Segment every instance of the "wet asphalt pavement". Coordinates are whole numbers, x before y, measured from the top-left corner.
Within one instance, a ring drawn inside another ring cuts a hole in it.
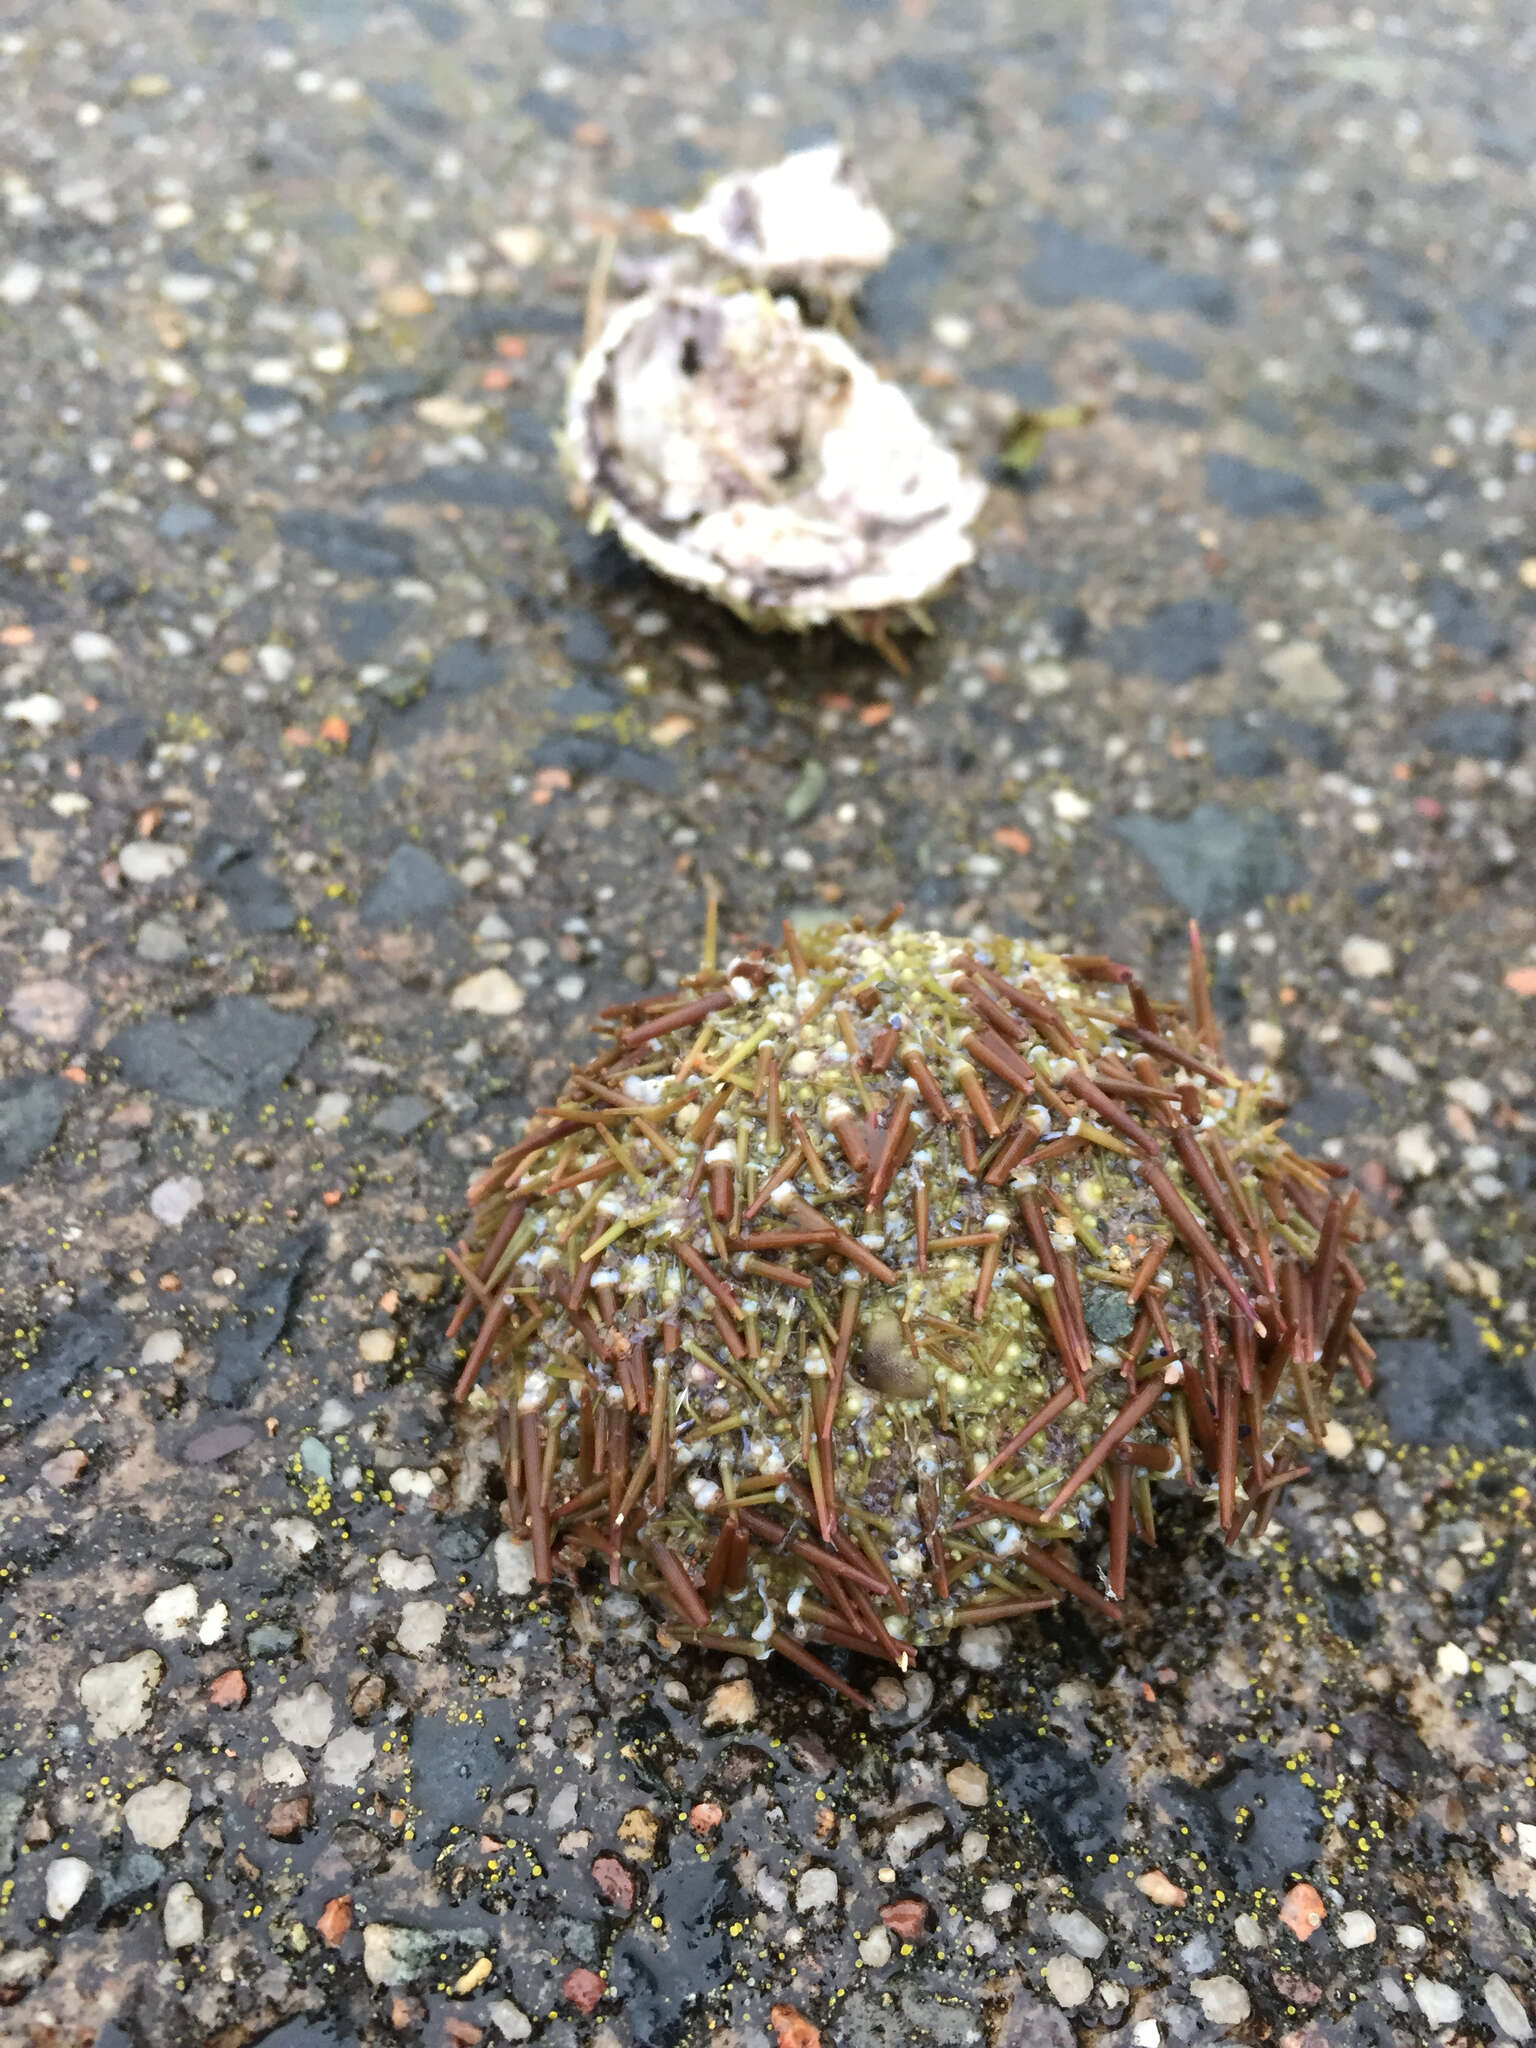
[[[597,2048],[1354,2044],[1525,2041],[1536,2018],[1535,1364],[1536,898],[1530,884],[1536,677],[1535,27],[1509,0],[1387,10],[1253,0],[567,6],[548,0],[307,0],[197,9],[16,0],[0,18],[0,1429],[0,2042],[33,2048],[582,2044]],[[1201,918],[1234,1059],[1278,1066],[1297,1133],[1354,1169],[1371,1215],[1364,1324],[1381,1357],[1379,1394],[1351,1397],[1260,1548],[1228,1555],[1199,1504],[1175,1503],[1121,1632],[1069,1614],[1020,1625],[991,1669],[939,1652],[865,1724],[784,1665],[741,1673],[667,1645],[624,1595],[529,1595],[474,1468],[455,1457],[445,1263],[467,1181],[587,1048],[583,1017],[693,966],[711,877],[731,944],[771,937],[785,914],[881,912],[1112,953],[1175,989],[1187,917]],[[690,199],[708,173],[835,132],[853,146],[901,241],[860,302],[862,343],[995,485],[966,574],[901,674],[837,635],[765,639],[634,568],[568,511],[550,442],[601,236],[621,231],[620,276],[659,249],[630,211]],[[1093,406],[1022,475],[996,460],[1017,408]]]

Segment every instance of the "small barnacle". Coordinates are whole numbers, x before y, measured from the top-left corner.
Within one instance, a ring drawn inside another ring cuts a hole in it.
[[[834,332],[806,325],[794,301],[759,290],[720,291],[679,286],[643,294],[617,308],[575,370],[567,406],[563,454],[595,526],[610,525],[623,545],[662,575],[712,596],[756,627],[803,630],[835,620],[856,636],[884,643],[891,624],[922,617],[918,607],[974,556],[968,530],[981,508],[986,489],[930,431],[907,397]]]
[[[874,202],[859,171],[841,145],[829,142],[793,152],[776,164],[754,173],[732,173],[713,181],[697,206],[667,216],[672,231],[698,242],[737,277],[781,289],[825,294],[835,301],[848,297],[868,273],[887,262],[896,243],[891,225]]]
[[[606,1043],[470,1189],[470,1234],[453,1255],[467,1288],[453,1328],[478,1309],[481,1324],[458,1377],[467,1420],[494,1415],[508,1528],[529,1543],[540,1583],[596,1560],[658,1601],[677,1635],[743,1656],[778,1651],[856,1699],[862,1696],[817,1653],[830,1646],[907,1667],[923,1645],[1071,1597],[1112,1618],[1126,1596],[1132,1540],[1153,1541],[1153,1479],[1207,1490],[1227,1540],[1267,1524],[1282,1488],[1304,1472],[1298,1437],[1320,1439],[1339,1368],[1368,1383],[1371,1351],[1353,1323],[1364,1282],[1348,1255],[1353,1207],[1328,1163],[1301,1158],[1278,1133],[1264,1088],[1225,1069],[1196,941],[1188,1012],[1151,1001],[1129,970],[1099,956],[1060,956],[1018,939],[967,943],[891,924],[800,933],[605,1016]]]

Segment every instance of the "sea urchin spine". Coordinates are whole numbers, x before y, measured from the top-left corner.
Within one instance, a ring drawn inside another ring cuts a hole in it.
[[[1226,1539],[1268,1522],[1281,1488],[1303,1473],[1297,1433],[1320,1437],[1339,1367],[1368,1382],[1371,1351],[1352,1323],[1364,1282],[1348,1256],[1353,1208],[1330,1163],[1300,1158],[1267,1120],[1264,1089],[1225,1070],[1196,933],[1188,1010],[1153,1003],[1129,969],[1099,956],[1059,956],[1017,940],[969,946],[932,933],[855,925],[800,934],[688,978],[681,989],[603,1013],[608,1042],[470,1189],[470,1235],[452,1256],[466,1288],[452,1327],[481,1318],[456,1389],[471,1411],[495,1415],[510,1530],[530,1543],[535,1579],[570,1576],[592,1555],[662,1603],[677,1636],[751,1655],[777,1649],[840,1691],[859,1697],[815,1652],[836,1645],[906,1667],[917,1645],[1072,1597],[1112,1616],[1125,1595],[1132,1533],[1152,1542],[1150,1475],[1211,1484]],[[1109,1524],[1097,1585],[1072,1558],[1102,1505]]]

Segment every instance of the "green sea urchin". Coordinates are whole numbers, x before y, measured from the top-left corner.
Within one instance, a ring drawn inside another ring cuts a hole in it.
[[[1280,1488],[1302,1471],[1297,1434],[1319,1435],[1339,1365],[1368,1380],[1370,1350],[1351,1321],[1364,1283],[1346,1254],[1353,1199],[1334,1192],[1335,1167],[1299,1158],[1266,1119],[1265,1089],[1224,1069],[1195,934],[1188,1010],[1152,1003],[1126,967],[1007,939],[968,945],[925,930],[830,926],[689,977],[679,991],[605,1012],[608,1042],[471,1188],[472,1229],[454,1257],[481,1322],[457,1391],[495,1412],[510,1529],[528,1540],[540,1583],[595,1555],[664,1604],[677,1635],[738,1653],[780,1651],[850,1693],[810,1646],[838,1645],[906,1665],[915,1646],[1053,1603],[1064,1592],[1111,1616],[1124,1596],[1131,1531],[1153,1540],[1152,1476],[1211,1485],[1227,1539],[1268,1520]],[[1097,1585],[1072,1558],[1101,1505],[1109,1510]]]

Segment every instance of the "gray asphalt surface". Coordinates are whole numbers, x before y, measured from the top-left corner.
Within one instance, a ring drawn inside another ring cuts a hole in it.
[[[607,2048],[1476,2043],[1529,2039],[1536,2002],[1531,1330],[1536,910],[1530,879],[1536,472],[1536,28],[1515,5],[1123,4],[554,5],[552,0],[306,0],[227,8],[14,1],[0,17],[0,1492],[0,2041],[36,2048],[541,2042]],[[784,1667],[740,1677],[666,1645],[625,1597],[528,1597],[454,1439],[444,1242],[472,1174],[586,1048],[585,1014],[694,964],[711,875],[730,943],[770,938],[784,915],[885,911],[1120,955],[1176,990],[1187,916],[1202,919],[1234,1058],[1278,1066],[1298,1133],[1355,1168],[1371,1217],[1366,1315],[1381,1391],[1341,1402],[1329,1445],[1258,1551],[1227,1555],[1198,1504],[1177,1505],[1121,1632],[1068,1615],[1020,1626],[994,1669],[936,1654],[868,1727]],[[834,132],[853,145],[902,242],[861,302],[862,342],[995,485],[967,573],[901,675],[837,635],[767,639],[641,573],[569,512],[550,443],[600,237],[617,227],[626,268],[658,250],[629,211],[690,198],[708,174]],[[1059,400],[1098,409],[1020,477],[995,463],[1014,411]]]

